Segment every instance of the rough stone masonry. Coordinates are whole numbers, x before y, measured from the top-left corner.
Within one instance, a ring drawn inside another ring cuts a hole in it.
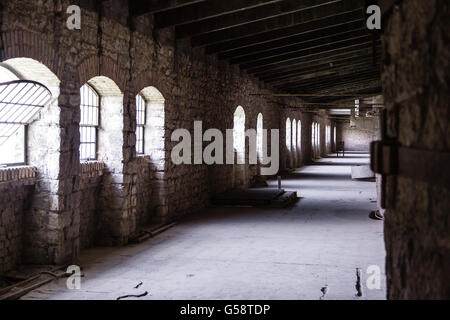
[[[0,272],[6,271],[21,263],[57,264],[73,261],[81,249],[97,245],[123,245],[145,225],[158,222],[168,222],[207,206],[212,194],[235,187],[235,166],[175,165],[170,162],[171,134],[176,128],[186,128],[192,131],[194,120],[202,120],[204,128],[217,128],[224,131],[233,127],[233,113],[238,105],[245,109],[245,128],[256,128],[257,114],[263,113],[263,128],[280,130],[281,159],[291,158],[289,166],[298,165],[311,160],[311,114],[302,114],[298,109],[302,104],[301,100],[249,95],[256,92],[271,93],[271,88],[232,66],[174,39],[174,32],[171,28],[153,32],[151,17],[128,18],[127,2],[118,0],[102,1],[102,7],[97,7],[93,1],[83,1],[81,30],[69,30],[66,26],[66,9],[74,1],[60,0],[2,0],[0,15],[0,61],[11,65],[23,73],[24,78],[39,81],[51,88],[58,101],[44,111],[38,120],[30,126],[33,138],[29,147],[29,168],[36,171],[34,181],[22,184],[22,179],[11,176],[0,182]],[[100,144],[100,148],[107,148],[103,161],[79,164],[80,87],[99,76],[107,77],[113,84],[98,84],[100,93],[118,95],[122,103],[111,110],[120,121],[110,121],[110,145]],[[162,139],[163,150],[155,155],[136,156],[135,145],[136,113],[135,96],[147,87],[156,87],[164,98],[164,127]],[[302,121],[302,146],[292,154],[285,147],[284,127],[287,117]],[[258,175],[258,166],[245,165],[244,185],[249,185]],[[322,114],[315,120],[328,124],[333,124]],[[36,63],[18,63],[16,58],[29,58]],[[325,154],[332,147],[323,145],[320,154]]]
[[[388,114],[387,129],[388,138],[396,140],[402,146],[426,150],[449,151],[450,136],[449,119],[449,65],[450,49],[448,45],[450,22],[448,18],[450,13],[449,1],[434,1],[410,0],[401,2],[386,19],[385,33],[383,41],[385,45],[382,81],[384,85],[384,96]],[[387,181],[387,201],[389,205],[386,213],[385,232],[387,256],[388,299],[441,299],[450,296],[450,214],[450,192],[447,188],[403,177],[389,177]]]

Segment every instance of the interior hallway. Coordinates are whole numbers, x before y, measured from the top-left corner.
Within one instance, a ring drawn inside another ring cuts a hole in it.
[[[211,208],[201,213],[190,217],[173,228],[143,243],[120,248],[95,248],[82,252],[79,260],[85,274],[81,290],[66,290],[66,278],[56,281],[29,293],[22,299],[115,299],[121,295],[150,293],[141,299],[334,299],[385,299],[386,294],[384,269],[385,253],[383,238],[383,222],[368,219],[370,210],[376,210],[376,191],[374,182],[351,181],[350,166],[369,162],[367,154],[352,153],[343,158],[332,156],[317,161],[314,165],[306,166],[283,178],[283,189],[297,190],[301,199],[294,207],[286,209],[260,208]],[[378,265],[382,271],[381,290],[368,290],[365,284],[367,278],[366,269],[372,265]],[[356,297],[356,268],[361,268],[362,297]],[[320,290],[327,286],[325,297]],[[277,185],[274,180],[269,186]],[[142,286],[135,288],[142,281]]]

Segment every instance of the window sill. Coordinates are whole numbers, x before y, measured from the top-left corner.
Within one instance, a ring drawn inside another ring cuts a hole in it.
[[[28,185],[34,185],[36,181],[37,171],[36,167],[28,166],[18,166],[15,167],[0,168],[0,188],[10,188],[15,186]]]
[[[149,160],[150,158],[150,156],[145,154],[138,154],[140,155],[136,155],[137,160],[138,159],[142,159]]]
[[[87,173],[98,172],[102,174],[105,168],[105,164],[103,162],[99,161],[86,161],[80,163],[80,170],[82,174],[85,173]]]

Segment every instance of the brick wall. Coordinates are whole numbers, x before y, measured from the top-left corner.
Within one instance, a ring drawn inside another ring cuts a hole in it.
[[[359,129],[350,127],[350,123],[346,122],[347,123],[339,123],[337,127],[337,141],[344,141],[346,151],[362,151],[369,152],[371,142],[377,139],[377,135],[374,131],[364,130]]]

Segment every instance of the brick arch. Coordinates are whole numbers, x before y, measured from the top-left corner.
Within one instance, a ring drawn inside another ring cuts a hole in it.
[[[166,101],[170,95],[169,90],[163,82],[159,81],[159,77],[158,77],[150,70],[145,70],[135,77],[133,77],[132,84],[133,95],[136,95],[141,92],[144,88],[151,87],[155,87],[162,94]]]
[[[59,79],[64,71],[64,66],[59,55],[53,49],[53,43],[41,36],[41,34],[22,30],[5,31],[1,35],[3,47],[0,48],[0,61],[3,61],[15,58],[31,58],[43,64],[55,74]]]
[[[108,57],[104,56],[100,56],[95,55],[88,58],[82,61],[77,67],[78,75],[79,87],[80,87],[91,79],[95,77],[102,76],[109,78],[115,82],[122,92],[126,92],[127,90],[128,80],[129,76],[128,72],[125,68],[121,68],[115,61]]]

